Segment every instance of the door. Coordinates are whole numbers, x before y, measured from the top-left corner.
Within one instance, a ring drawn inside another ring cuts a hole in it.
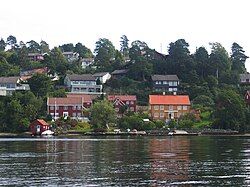
[[[36,127],[36,132],[39,133],[40,133],[41,129],[41,127],[42,126],[38,125]]]

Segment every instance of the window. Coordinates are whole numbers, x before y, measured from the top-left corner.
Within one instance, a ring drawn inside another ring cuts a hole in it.
[[[73,106],[73,110],[76,110],[76,106]]]
[[[187,106],[183,106],[183,110],[187,110]]]
[[[177,82],[175,82],[177,81],[173,82],[173,86],[177,86]]]
[[[154,117],[157,117],[155,118],[159,117],[159,113],[154,113]]]
[[[64,110],[68,110],[68,107],[66,106],[64,106]]]
[[[171,80],[169,83],[169,86],[174,86],[174,84]]]
[[[173,88],[169,88],[169,91],[172,92],[173,90]]]
[[[177,106],[177,110],[182,110],[182,106]]]
[[[173,106],[171,105],[169,105],[169,110],[173,110]]]
[[[154,108],[154,110],[159,110],[159,106],[157,105],[155,105]]]
[[[50,106],[50,110],[54,110],[54,106]]]
[[[160,105],[160,110],[164,110],[164,105]]]
[[[81,106],[77,106],[77,109],[80,110],[81,110]]]
[[[131,101],[130,104],[133,105],[134,103],[134,101]]]
[[[128,101],[126,101],[126,103],[128,106],[130,102]]]
[[[164,113],[160,113],[160,118],[164,118]]]
[[[73,113],[73,117],[76,117],[76,113]]]
[[[163,81],[164,86],[165,85],[169,83],[167,81]]]

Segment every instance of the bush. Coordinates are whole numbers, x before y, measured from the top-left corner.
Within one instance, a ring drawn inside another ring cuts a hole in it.
[[[194,122],[192,120],[188,119],[184,119],[184,120],[179,121],[178,126],[178,128],[183,129],[189,129],[193,127]]]
[[[87,131],[91,129],[91,125],[89,123],[85,122],[78,122],[76,126],[75,127],[76,130],[83,131]]]

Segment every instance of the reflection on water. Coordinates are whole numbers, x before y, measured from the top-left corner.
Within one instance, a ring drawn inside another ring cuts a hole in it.
[[[39,185],[48,186],[52,185],[69,186],[75,185],[94,186],[204,186],[250,186],[250,137],[212,137],[208,136],[200,137],[101,137],[99,138],[93,137],[66,139],[60,138],[44,139],[0,139],[0,185],[31,185],[35,186]]]

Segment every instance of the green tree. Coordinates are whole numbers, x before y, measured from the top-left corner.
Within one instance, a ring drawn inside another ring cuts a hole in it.
[[[195,60],[196,64],[196,70],[199,75],[199,76],[203,77],[208,75],[209,61],[209,55],[207,51],[204,47],[199,47],[196,51],[194,55]]]
[[[56,72],[60,75],[64,76],[65,75],[68,68],[68,64],[65,58],[60,49],[61,48],[56,47],[52,49],[50,53],[50,58],[47,59],[51,61],[48,63],[52,63],[52,68],[54,65],[55,69],[55,73]]]
[[[245,116],[246,108],[243,98],[237,93],[233,90],[228,89],[224,89],[220,91],[216,100],[216,109],[214,113],[215,121],[214,127],[217,128],[227,129],[244,131],[245,129],[244,124],[245,126],[246,120]]]
[[[220,74],[226,71],[230,71],[231,67],[231,64],[228,53],[227,52],[223,46],[219,43],[210,43],[212,50],[210,56],[210,62],[212,67],[213,75],[219,78]]]
[[[94,51],[95,55],[96,53],[95,62],[97,66],[100,70],[108,70],[110,69],[115,58],[115,48],[111,41],[105,38],[100,38],[96,43],[96,47]]]
[[[237,43],[233,43],[232,46],[232,53],[230,59],[231,57],[232,65],[232,70],[235,71],[240,74],[240,73],[244,73],[246,72],[245,63],[247,58],[250,58],[244,54],[245,52],[242,47],[238,44]]]
[[[50,92],[52,88],[52,84],[51,80],[47,75],[41,74],[36,74],[32,76],[28,81],[28,83],[30,86],[31,91],[37,96],[46,97],[47,97],[48,93]]]
[[[94,103],[90,110],[91,114],[91,124],[92,124],[94,128],[101,128],[106,129],[108,124],[113,123],[114,123],[116,119],[116,115],[115,110],[112,104],[106,100],[102,100],[104,101],[101,101]]]
[[[40,43],[41,53],[49,53],[50,51],[49,46],[47,42],[42,40]]]
[[[37,41],[32,40],[26,43],[28,51],[31,53],[39,53],[41,51],[41,47],[40,47],[39,43],[35,42]]]
[[[7,43],[6,41],[7,45],[9,45],[13,50],[15,46],[17,42],[17,41],[16,37],[12,35],[11,35],[7,37]]]
[[[4,40],[2,39],[4,38],[1,38],[0,43],[0,51],[4,51],[6,47],[6,44]]]
[[[90,49],[85,46],[81,43],[77,43],[74,48],[74,51],[78,53],[79,55],[79,57],[86,58],[92,58],[93,56],[93,55]]]
[[[74,50],[74,45],[71,43],[67,43],[69,44],[64,44],[61,46],[58,47],[61,49],[61,51],[66,52],[73,52]]]
[[[122,35],[121,38],[120,44],[121,48],[120,51],[123,55],[124,57],[128,57],[129,53],[129,45],[128,47],[129,44],[128,43],[129,41],[126,35]]]

